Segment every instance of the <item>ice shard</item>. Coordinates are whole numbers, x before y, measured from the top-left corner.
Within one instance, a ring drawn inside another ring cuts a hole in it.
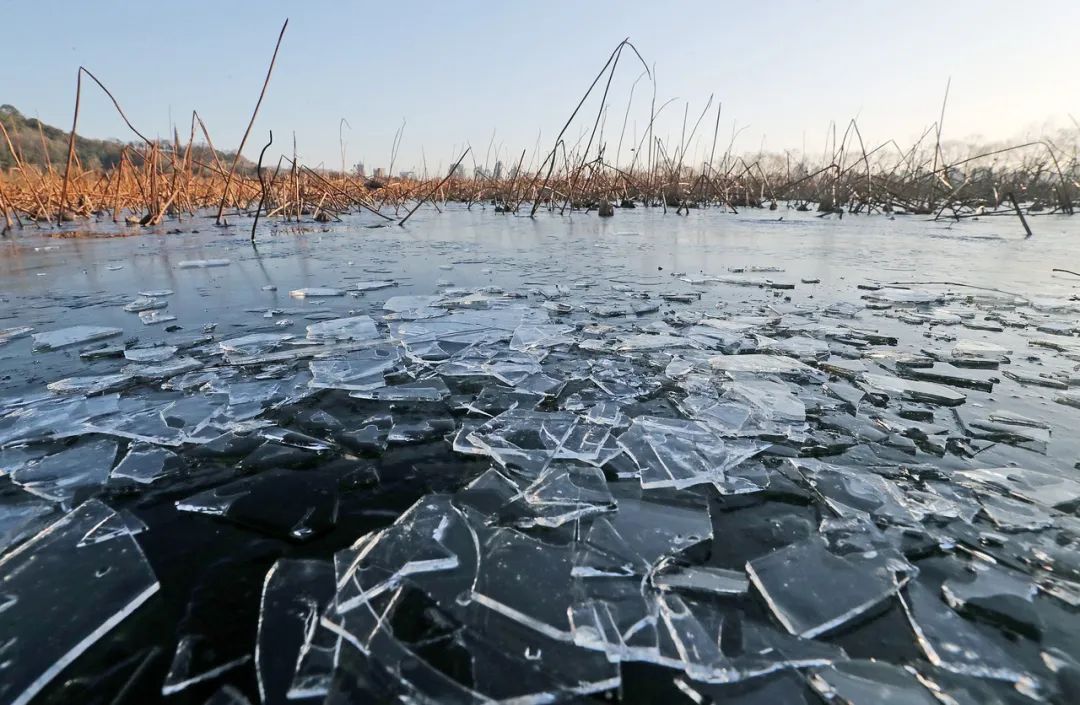
[[[101,501],[91,500],[84,503],[0,560],[0,592],[3,596],[0,611],[0,633],[4,634],[4,659],[0,666],[0,699],[12,705],[26,705],[65,668],[157,592],[160,586],[136,539],[128,532],[118,532],[111,539],[80,544],[86,535],[117,515]],[[64,619],[54,619],[58,611],[64,615]]]

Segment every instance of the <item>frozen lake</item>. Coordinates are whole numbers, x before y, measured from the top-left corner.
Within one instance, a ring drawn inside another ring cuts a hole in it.
[[[110,223],[61,236],[28,230],[0,242],[0,702],[340,703],[411,699],[418,702],[813,702],[820,696],[860,703],[888,689],[901,702],[1073,701],[1080,667],[1080,555],[1077,551],[1080,277],[1051,270],[1080,270],[1080,223],[1067,217],[1033,217],[1031,240],[1013,217],[935,223],[915,216],[820,218],[791,210],[665,214],[658,209],[618,209],[615,217],[513,217],[449,205],[443,214],[425,209],[403,228],[356,215],[337,225],[266,223],[253,249],[244,226],[219,230],[208,218],[127,237]]]

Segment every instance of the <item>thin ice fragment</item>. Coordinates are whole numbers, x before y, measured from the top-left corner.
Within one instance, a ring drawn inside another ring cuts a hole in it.
[[[654,573],[651,578],[652,585],[662,591],[671,591],[734,596],[746,594],[749,585],[748,578],[744,572],[709,566],[685,566],[673,565],[660,572]]]
[[[109,438],[80,443],[60,452],[29,463],[11,474],[12,481],[31,493],[49,500],[70,505],[79,492],[96,489],[107,480],[117,452],[117,443]]]
[[[321,321],[307,326],[307,338],[312,341],[327,343],[346,341],[362,341],[378,339],[379,335],[375,322],[370,316],[354,316],[356,317],[343,318]]]
[[[963,404],[966,400],[966,395],[936,383],[901,379],[884,375],[866,373],[859,379],[871,390],[895,395],[904,400],[925,402],[950,406],[957,406]]]
[[[834,663],[830,668],[815,671],[808,679],[813,688],[828,702],[844,703],[848,705],[939,705],[939,701],[912,673],[898,666],[878,661],[853,661]]]
[[[176,266],[181,269],[220,267],[227,266],[230,264],[230,260],[226,259],[205,259],[201,260],[187,260],[179,262]]]
[[[442,401],[450,396],[450,390],[440,377],[434,377],[427,379],[421,380],[367,390],[351,392],[350,397],[375,400],[387,402],[431,402]]]
[[[828,632],[855,620],[892,597],[909,576],[910,566],[887,556],[854,554],[847,556],[838,556],[829,551],[821,539],[813,538],[786,547],[746,563],[746,570],[750,580],[765,600],[773,614],[789,633],[805,638],[811,638]]]
[[[641,486],[645,488],[671,487],[680,489],[699,484],[724,482],[725,473],[769,446],[755,441],[723,439],[717,436],[704,426],[691,421],[644,416],[635,419],[629,430],[618,437],[618,444],[639,466]]]
[[[317,388],[331,388],[352,391],[366,391],[386,386],[385,375],[399,368],[401,361],[398,349],[390,347],[376,347],[358,351],[341,360],[314,360],[309,363],[312,378],[310,385]]]
[[[316,471],[300,472],[278,469],[237,480],[176,502],[177,510],[219,517],[278,537],[299,541],[306,541],[330,530],[336,525],[338,514],[338,493],[336,477]]]
[[[119,328],[99,326],[80,325],[57,330],[33,334],[33,346],[36,351],[46,351],[105,339],[121,335],[123,331]]]
[[[927,588],[913,581],[901,597],[908,620],[916,636],[918,645],[932,664],[955,673],[1011,682],[1029,681],[1033,678],[999,646],[982,635],[971,625],[950,609]]]
[[[266,575],[263,585],[255,653],[255,658],[260,700],[265,705],[287,705],[294,675],[304,647],[309,647],[316,631],[320,629],[319,618],[328,606],[335,591],[334,569],[332,563],[314,560],[279,559]]]
[[[128,480],[141,484],[150,484],[179,471],[181,462],[178,456],[172,451],[147,444],[138,442],[132,444],[127,453],[111,472],[109,476],[111,479]]]
[[[100,501],[89,500],[0,560],[0,632],[3,636],[4,661],[0,668],[0,700],[13,705],[26,705],[71,663],[158,591],[159,584],[136,539],[128,532],[117,532],[112,539],[79,544],[93,529],[117,517],[113,510]]]

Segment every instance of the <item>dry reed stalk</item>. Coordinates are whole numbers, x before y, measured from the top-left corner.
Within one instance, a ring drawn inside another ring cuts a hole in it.
[[[227,175],[221,199],[216,216],[216,225],[222,225],[222,217],[230,185],[238,163],[266,92],[273,70],[283,37],[288,24],[288,19],[286,19],[280,31],[266,76],[255,107],[246,129],[241,140]]]

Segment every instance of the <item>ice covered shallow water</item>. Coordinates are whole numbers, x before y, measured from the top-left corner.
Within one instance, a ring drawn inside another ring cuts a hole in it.
[[[445,702],[556,702],[592,698],[636,702],[808,702],[819,696],[851,702],[1073,702],[1080,655],[1077,446],[1075,281],[1049,272],[1072,257],[1068,220],[1040,219],[1036,240],[1021,243],[1007,220],[944,225],[863,218],[823,221],[785,212],[783,221],[705,211],[686,218],[620,210],[615,226],[588,217],[521,219],[452,210],[399,228],[369,229],[363,221],[305,231],[268,227],[254,252],[240,234],[202,231],[161,238],[69,239],[35,252],[33,238],[6,241],[0,267],[0,552],[0,675],[4,702],[369,702],[399,698]],[[145,326],[130,303],[161,296],[174,320]],[[78,325],[110,331],[99,340],[65,331]],[[996,290],[933,284],[887,285],[899,281],[952,281]],[[292,297],[299,290],[342,295]]]

